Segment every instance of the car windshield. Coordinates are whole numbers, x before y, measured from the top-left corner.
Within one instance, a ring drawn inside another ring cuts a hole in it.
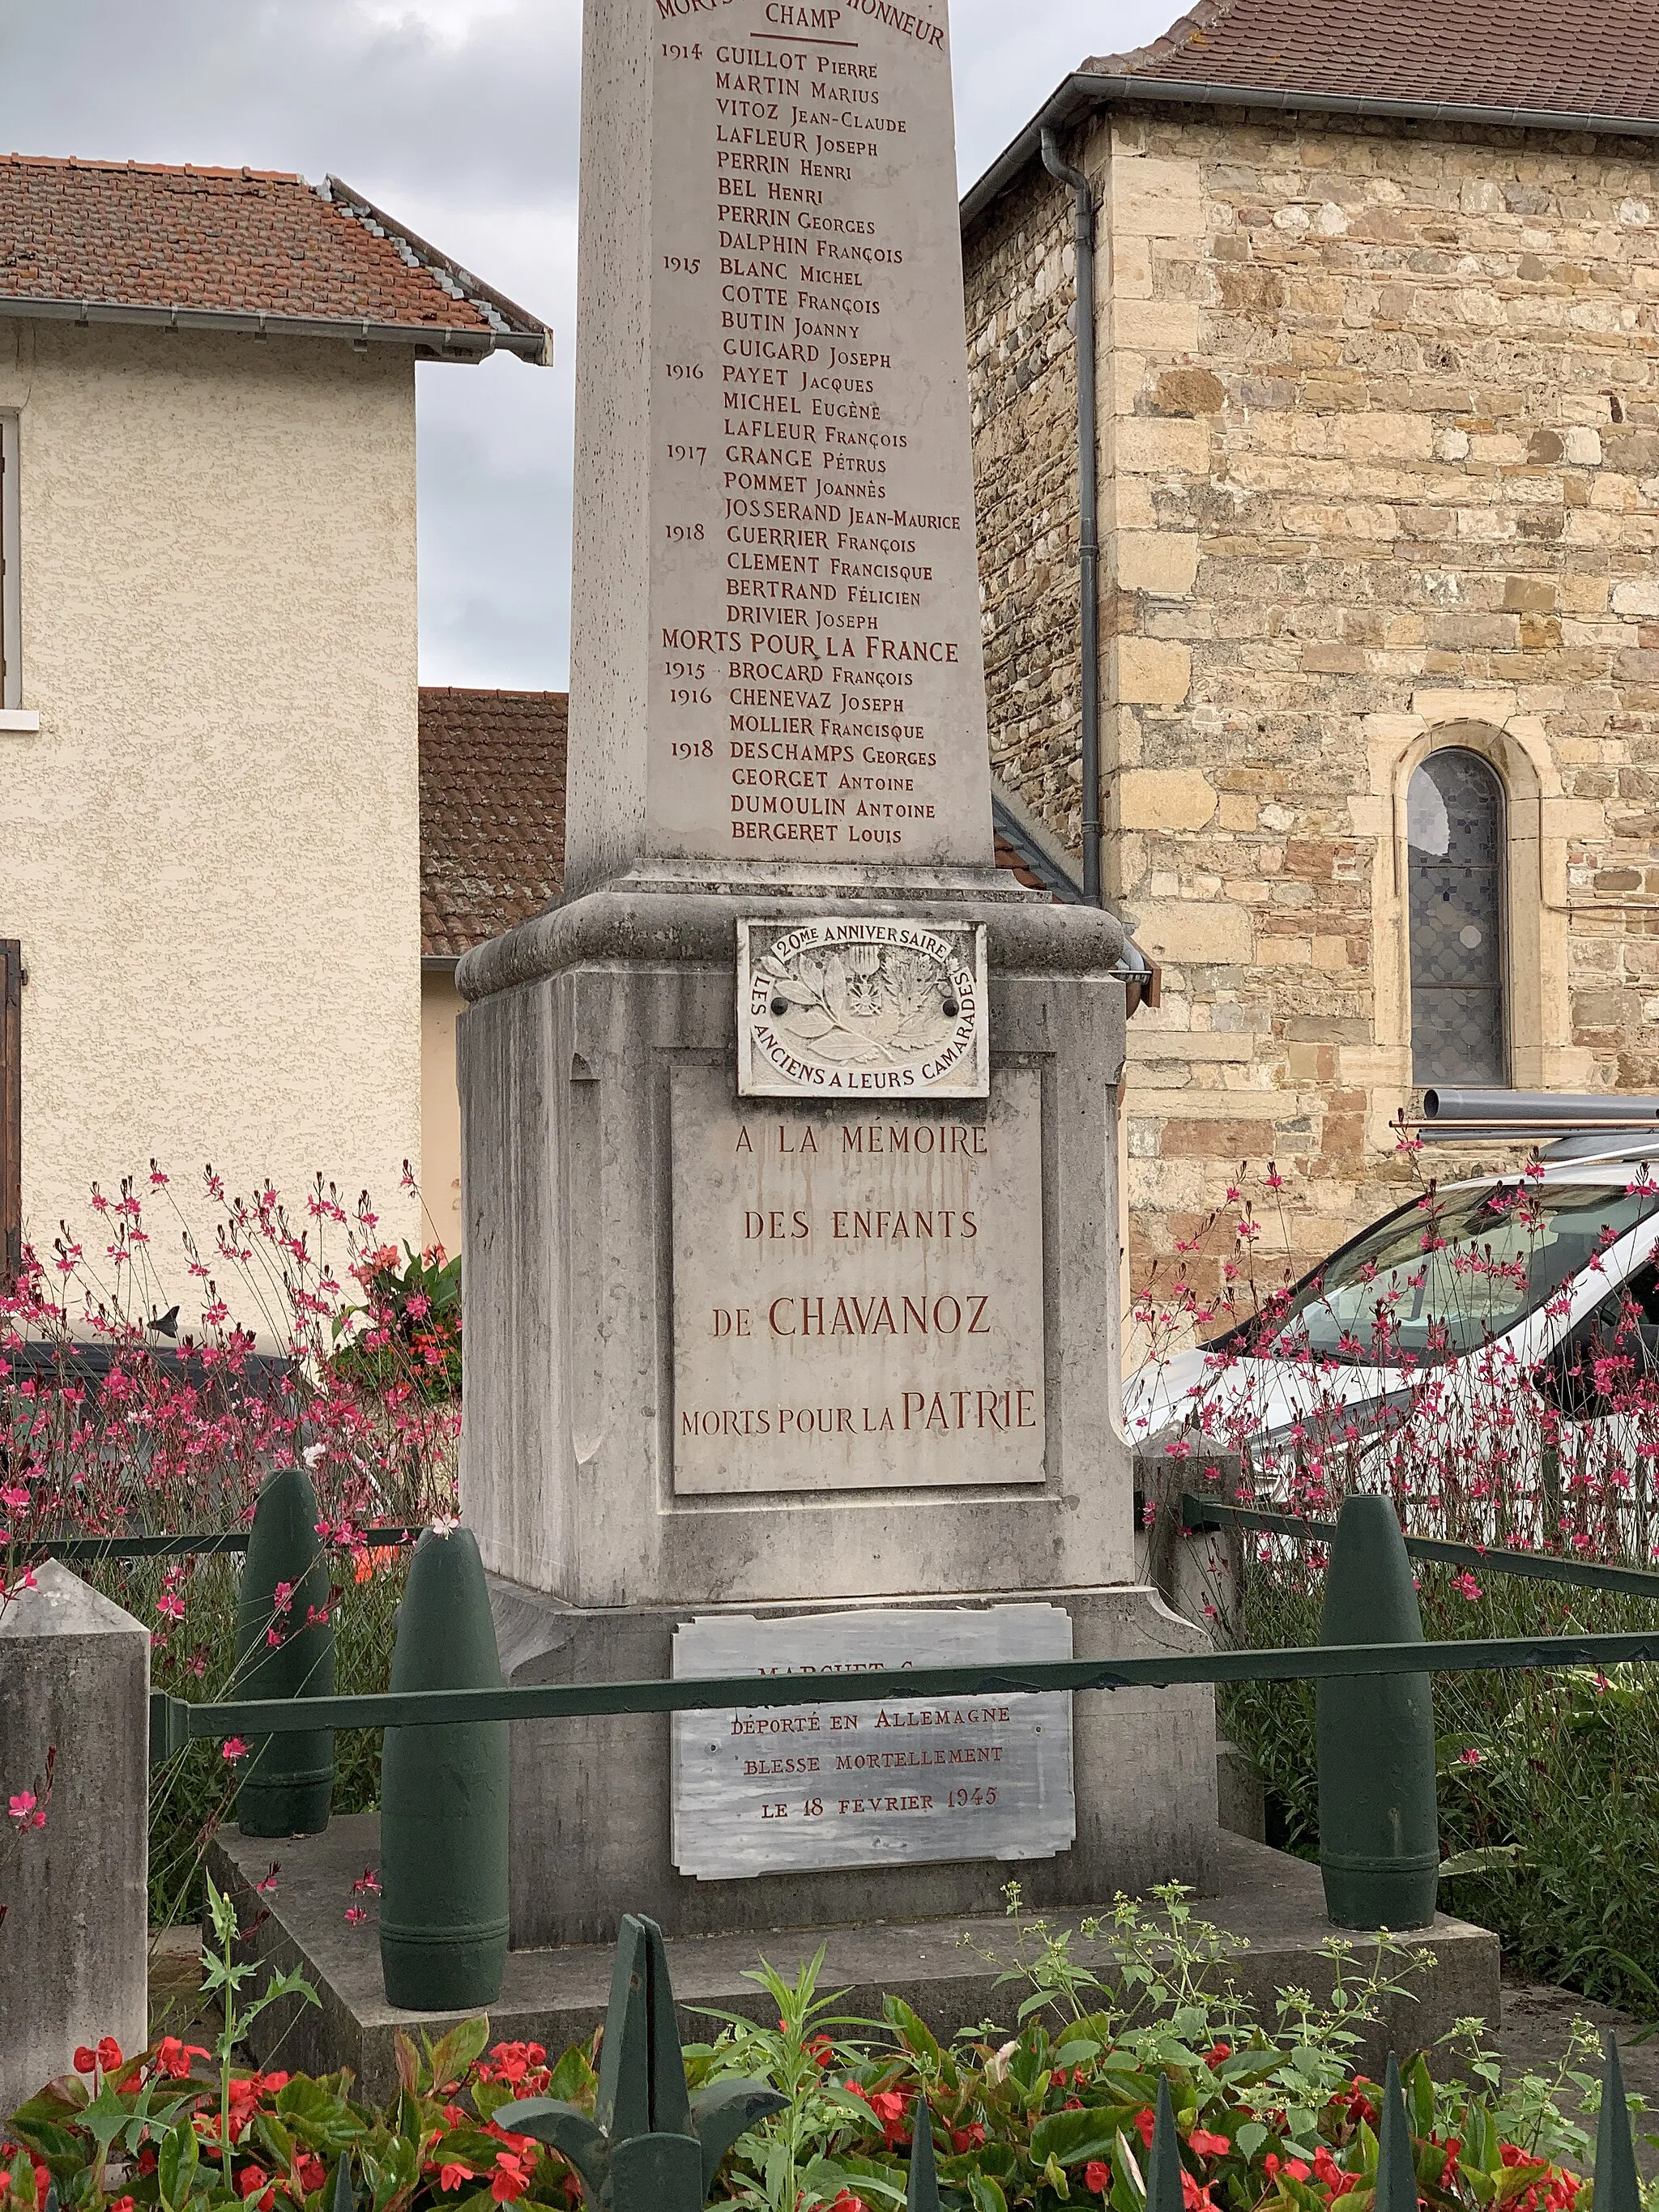
[[[1297,1353],[1372,1364],[1431,1364],[1454,1358],[1504,1334],[1544,1304],[1594,1257],[1659,1209],[1659,1189],[1591,1184],[1524,1187],[1510,1183],[1412,1203],[1361,1236],[1297,1286],[1284,1310],[1228,1340],[1237,1349]]]

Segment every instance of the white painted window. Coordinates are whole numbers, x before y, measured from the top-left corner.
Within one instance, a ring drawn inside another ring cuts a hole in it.
[[[18,476],[18,417],[0,411],[0,710],[19,708],[21,703],[20,513]]]

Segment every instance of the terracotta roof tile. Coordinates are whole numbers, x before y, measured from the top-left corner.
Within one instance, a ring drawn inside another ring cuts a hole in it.
[[[1210,85],[1659,121],[1659,0],[1200,0],[1162,39],[1130,54],[1101,57],[1083,64],[1089,73],[1139,75]]]
[[[92,303],[128,309],[239,313],[489,334],[514,328],[522,313],[471,279],[334,181],[319,191],[298,176],[257,171],[82,161],[14,155],[0,156],[0,295],[15,301]]]
[[[556,901],[563,884],[567,694],[422,686],[419,696],[419,751],[422,949],[424,957],[451,959],[538,913]]]

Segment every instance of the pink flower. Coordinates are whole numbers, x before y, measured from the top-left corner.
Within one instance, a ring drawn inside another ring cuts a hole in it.
[[[1454,1578],[1453,1586],[1466,1601],[1472,1602],[1478,1601],[1483,1595],[1482,1589],[1472,1573],[1466,1571]]]
[[[347,1923],[353,1925],[360,1924],[368,1917],[368,1911],[363,1906],[355,1905],[349,1905],[345,1909],[343,1917]]]
[[[1471,1746],[1460,1753],[1455,1763],[1464,1766],[1476,1766],[1482,1763],[1482,1753],[1478,1748]]]
[[[262,1894],[275,1894],[277,1888],[278,1863],[272,1863],[268,1875],[254,1885],[257,1893]]]
[[[46,1810],[40,1805],[34,1792],[27,1789],[10,1796],[9,1802],[9,1815],[21,1831],[45,1828],[46,1818]]]
[[[222,1757],[228,1761],[234,1762],[246,1757],[249,1747],[244,1739],[234,1736],[224,1741],[222,1746]]]

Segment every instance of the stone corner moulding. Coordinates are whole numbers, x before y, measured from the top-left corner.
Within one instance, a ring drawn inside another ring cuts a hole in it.
[[[845,1098],[983,1098],[988,1097],[990,1070],[984,924],[841,916],[804,921],[740,919],[738,923],[738,1090],[740,1096]]]
[[[0,708],[0,732],[25,734],[38,733],[40,728],[40,711],[18,708]]]

